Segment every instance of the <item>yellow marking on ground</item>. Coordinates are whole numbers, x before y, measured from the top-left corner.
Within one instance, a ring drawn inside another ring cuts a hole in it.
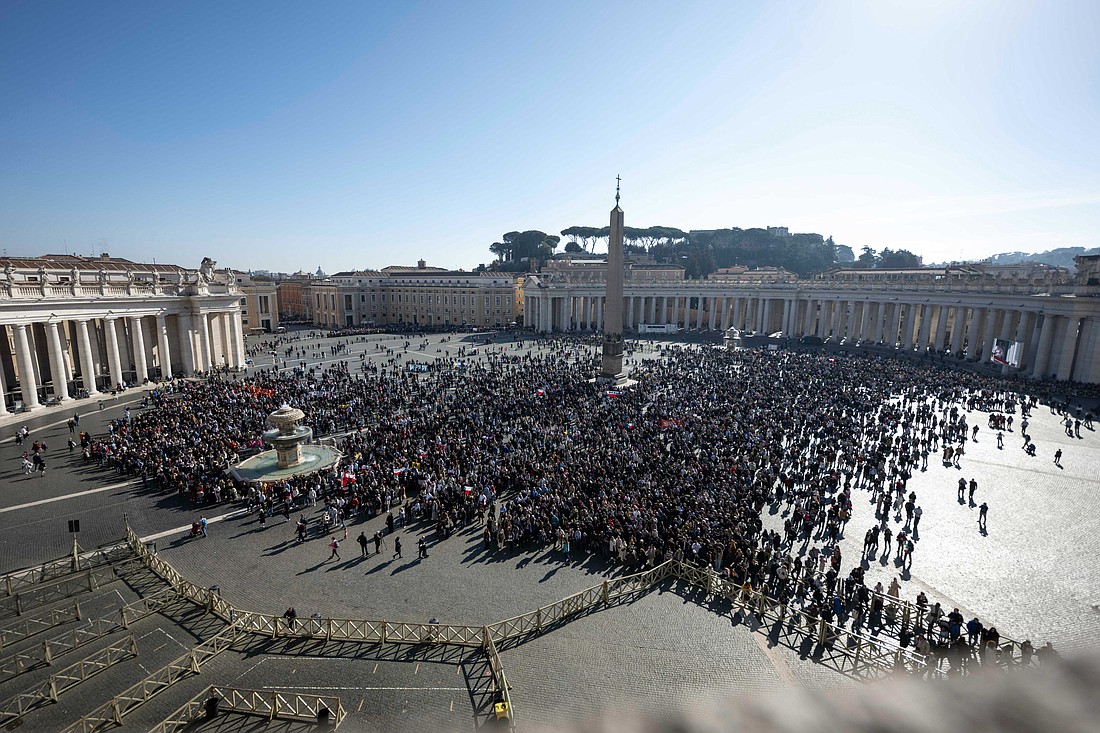
[[[361,712],[363,706],[365,702],[365,696],[361,701],[357,709],[357,712]]]
[[[375,674],[377,671],[379,665],[377,662],[374,666],[372,673],[373,674]]]
[[[420,666],[420,665],[421,664],[417,663],[414,670],[414,675],[417,674],[418,674]]]

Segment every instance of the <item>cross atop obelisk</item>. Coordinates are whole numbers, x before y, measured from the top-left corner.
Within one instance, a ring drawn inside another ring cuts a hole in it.
[[[604,311],[601,378],[606,379],[619,380],[622,376],[623,350],[623,337],[622,333],[623,311],[624,252],[623,247],[624,223],[624,213],[619,205],[621,176],[616,176],[615,206],[611,211]]]

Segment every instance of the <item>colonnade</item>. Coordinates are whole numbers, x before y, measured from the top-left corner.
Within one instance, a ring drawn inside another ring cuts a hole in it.
[[[790,285],[715,292],[716,287],[703,285],[696,293],[684,292],[626,294],[623,304],[623,331],[638,332],[643,324],[698,330],[735,329],[768,335],[779,333],[788,338],[809,336],[852,344],[877,344],[914,352],[951,352],[973,360],[990,361],[998,341],[1018,342],[1018,369],[1030,376],[1100,383],[1100,305],[1083,298],[953,293],[950,298],[912,293],[902,295],[806,292]],[[601,331],[606,298],[596,289],[557,287],[525,290],[524,323],[539,331]]]
[[[125,384],[140,384],[147,380],[164,379],[225,366],[238,367],[245,363],[244,336],[240,306],[229,309],[187,308],[163,309],[153,312],[136,310],[56,313],[40,318],[30,312],[3,314],[0,333],[0,416],[18,404],[29,410],[40,406],[45,399],[66,401],[79,389],[92,396]]]

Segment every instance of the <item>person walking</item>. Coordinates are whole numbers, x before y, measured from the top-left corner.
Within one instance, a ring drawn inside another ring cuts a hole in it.
[[[376,531],[373,537],[374,541],[375,554],[380,554],[384,541],[384,536],[383,531],[380,529]]]
[[[391,559],[395,559],[402,558],[402,554],[401,537],[395,537],[394,540],[395,551]]]
[[[426,542],[423,536],[421,536],[418,541],[418,559],[424,559],[428,558],[428,555]]]
[[[1061,468],[1060,462],[1062,455],[1062,451],[1059,447],[1056,451],[1054,455],[1054,464]]]
[[[980,530],[984,532],[987,530],[986,522],[987,520],[988,506],[986,502],[983,502],[979,508],[979,515],[978,522]]]
[[[199,521],[200,529],[200,533],[202,537],[207,538],[207,529],[208,521],[205,515],[201,515]]]
[[[368,545],[369,541],[364,532],[361,532],[357,539],[357,541],[361,548],[361,557],[367,557],[368,553]]]
[[[334,558],[337,560],[342,560],[338,553],[339,542],[334,535],[330,540],[329,546],[331,550],[331,554],[328,560],[332,560]]]

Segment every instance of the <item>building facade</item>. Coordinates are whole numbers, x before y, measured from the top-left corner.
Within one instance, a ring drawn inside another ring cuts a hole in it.
[[[32,410],[47,401],[62,401],[84,391],[90,396],[119,386],[245,363],[240,294],[228,272],[215,270],[216,263],[207,258],[196,271],[170,265],[141,264],[103,254],[99,259],[68,255],[50,255],[33,258],[0,258],[3,274],[0,290],[0,414],[19,409]]]
[[[248,273],[233,271],[233,275],[236,287],[240,292],[242,323],[245,333],[272,333],[280,326],[280,309],[277,285],[269,276],[254,276]]]
[[[508,327],[518,316],[515,275],[503,273],[455,271],[428,267],[422,262],[416,267],[390,267],[376,271],[353,271],[337,273],[322,281],[314,281],[309,287],[314,325],[332,327],[383,325]]]
[[[1100,384],[1100,288],[1094,274],[1074,277],[1056,267],[1008,274],[993,266],[899,270],[838,270],[803,281],[772,271],[768,277],[752,278],[741,273],[701,280],[685,280],[682,271],[667,269],[654,276],[627,263],[624,293],[624,330],[639,331],[642,324],[674,324],[685,329],[735,329],[795,338],[805,336],[890,345],[919,352],[945,351],[989,362],[997,340],[1019,342],[1020,371],[1029,376]],[[602,330],[606,266],[587,262],[583,266],[561,267],[525,278],[523,321],[538,332]]]

